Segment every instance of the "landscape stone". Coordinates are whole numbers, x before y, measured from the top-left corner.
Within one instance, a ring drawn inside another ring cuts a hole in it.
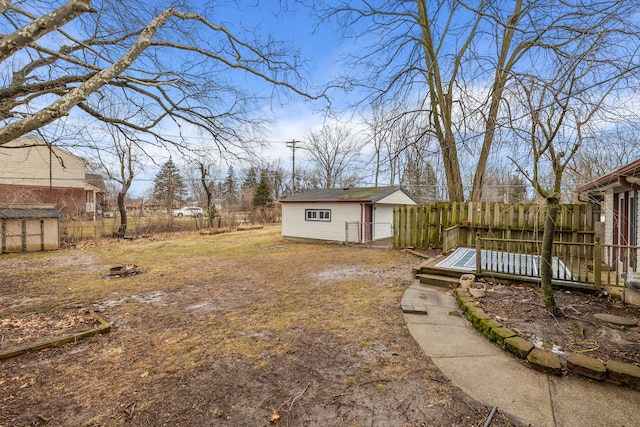
[[[595,318],[604,322],[610,323],[618,326],[631,327],[637,326],[638,322],[632,319],[607,313],[598,313],[593,315]]]
[[[491,337],[493,336],[492,330],[495,329],[500,328],[502,325],[496,321],[492,319],[485,319],[480,322],[480,326],[482,331],[484,335],[488,337],[490,340],[495,341],[495,339]]]
[[[534,369],[545,373],[558,376],[562,375],[562,367],[558,356],[554,353],[535,348],[527,355],[527,360]]]
[[[607,371],[605,365],[598,359],[578,353],[571,353],[567,359],[567,368],[571,371],[595,380],[604,381],[607,377]]]
[[[475,280],[475,275],[473,274],[462,274],[459,281],[461,289],[467,289],[472,286]]]
[[[481,330],[481,321],[490,319],[490,316],[485,313],[481,308],[477,307],[470,307],[467,313],[470,320],[476,329]]]
[[[506,347],[504,343],[505,339],[513,337],[517,335],[513,330],[503,327],[499,327],[501,328],[496,328],[492,330],[492,334],[494,341],[502,348]]]
[[[504,339],[505,349],[518,356],[521,358],[526,358],[529,353],[534,349],[534,345],[530,342],[518,336],[513,337]]]
[[[624,384],[636,389],[640,389],[640,367],[631,364],[614,361],[608,361],[606,364],[607,374],[607,378],[612,381],[619,383]]]

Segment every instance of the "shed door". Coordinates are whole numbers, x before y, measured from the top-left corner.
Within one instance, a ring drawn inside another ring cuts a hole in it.
[[[373,237],[373,204],[365,204],[364,207],[363,235],[363,241],[367,242],[372,241]]]

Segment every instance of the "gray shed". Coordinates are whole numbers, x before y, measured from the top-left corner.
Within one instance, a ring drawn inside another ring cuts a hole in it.
[[[59,212],[51,205],[13,205],[11,206],[0,206],[0,253],[41,251],[48,250],[55,250],[59,248]]]

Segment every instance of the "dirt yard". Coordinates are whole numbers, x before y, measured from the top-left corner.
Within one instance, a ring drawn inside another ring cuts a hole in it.
[[[555,318],[545,309],[540,288],[521,285],[505,285],[488,283],[486,296],[478,300],[479,306],[496,320],[538,346],[554,352],[564,361],[571,352],[577,352],[606,361],[611,360],[640,365],[640,325],[640,308],[624,304],[618,299],[603,297],[597,294],[565,289],[555,290],[554,297],[565,315]],[[598,315],[603,313],[615,315],[634,322],[637,326],[621,326],[598,319]]]
[[[482,426],[491,410],[466,396],[446,379],[418,347],[406,329],[399,303],[403,291],[413,282],[411,271],[422,261],[399,250],[354,248],[340,245],[296,243],[281,240],[278,226],[265,229],[209,236],[192,233],[121,242],[89,242],[80,247],[45,253],[0,256],[0,351],[57,334],[95,327],[87,312],[92,309],[113,325],[111,332],[57,348],[47,349],[0,361],[0,426],[163,426]],[[127,276],[109,276],[111,267],[136,265],[140,273]],[[512,425],[499,411],[491,426]]]

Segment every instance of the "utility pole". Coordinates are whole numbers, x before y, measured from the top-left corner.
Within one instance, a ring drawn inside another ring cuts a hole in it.
[[[294,139],[291,141],[287,141],[286,143],[287,147],[291,148],[292,150],[292,184],[291,189],[292,187],[292,194],[295,193],[295,158],[296,144],[300,143],[302,141],[297,141]]]

